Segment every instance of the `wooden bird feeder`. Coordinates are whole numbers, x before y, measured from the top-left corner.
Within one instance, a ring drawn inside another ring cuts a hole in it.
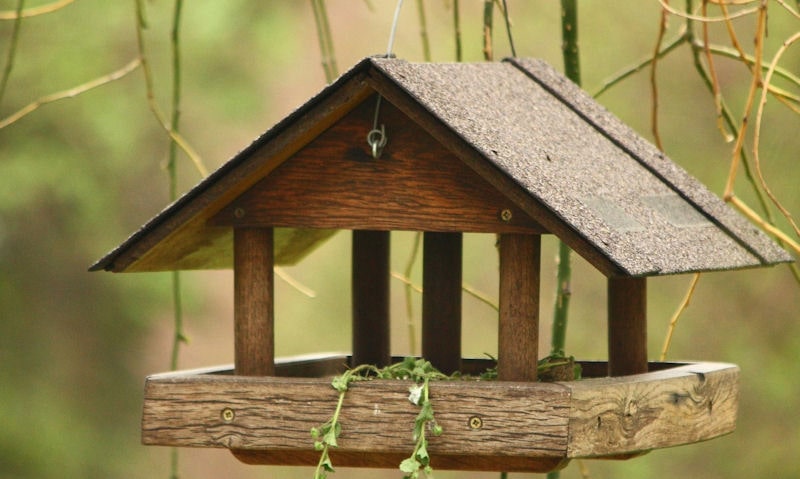
[[[737,407],[738,367],[719,363],[648,363],[646,347],[646,280],[648,276],[752,267],[790,261],[789,255],[641,137],[544,62],[513,58],[499,63],[417,64],[395,59],[366,58],[154,218],[91,269],[130,272],[234,267],[235,370],[213,369],[162,374],[146,378],[143,423],[144,444],[229,448],[244,463],[314,465],[319,460],[308,431],[329,418],[338,397],[329,380],[345,363],[386,365],[392,361],[389,345],[389,231],[424,231],[422,355],[443,372],[481,370],[485,362],[462,359],[460,344],[462,232],[498,234],[500,268],[498,381],[438,381],[430,387],[442,436],[431,438],[429,448],[434,468],[541,472],[556,469],[575,457],[628,457],[652,449],[706,440],[733,431]],[[352,230],[353,356],[322,355],[274,361],[273,265],[293,262],[336,229]],[[555,234],[608,278],[608,363],[584,363],[583,381],[537,383],[540,235]],[[385,433],[388,422],[413,424],[417,409],[408,400],[408,382],[376,380],[352,385],[341,413],[342,434],[331,456],[337,466],[396,467],[414,443]],[[382,124],[388,143],[369,147],[366,135]]]

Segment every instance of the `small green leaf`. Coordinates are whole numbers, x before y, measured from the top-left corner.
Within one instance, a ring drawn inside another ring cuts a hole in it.
[[[321,463],[321,464],[325,471],[330,472],[335,472],[335,471],[329,456],[326,455],[324,459]]]
[[[337,435],[334,429],[330,429],[323,437],[322,441],[333,447],[338,447],[337,440]]]
[[[436,436],[440,436],[443,432],[443,430],[441,426],[437,424],[435,424],[432,429],[432,433]]]
[[[416,458],[422,466],[426,466],[429,464],[430,460],[425,444],[421,444],[416,453]]]
[[[417,472],[422,465],[414,458],[410,457],[405,459],[400,463],[399,468],[403,472],[409,474],[413,474]]]

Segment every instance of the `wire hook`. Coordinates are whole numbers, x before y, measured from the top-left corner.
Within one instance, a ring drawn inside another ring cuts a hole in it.
[[[375,159],[379,159],[386,144],[388,139],[386,135],[384,125],[380,125],[380,129],[375,128],[370,131],[367,135],[367,143],[370,145],[373,158]]]

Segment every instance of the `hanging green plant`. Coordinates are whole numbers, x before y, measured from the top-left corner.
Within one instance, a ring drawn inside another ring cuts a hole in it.
[[[311,430],[315,449],[321,453],[314,477],[318,479],[326,478],[328,472],[333,472],[334,468],[328,452],[331,447],[338,447],[337,440],[341,432],[339,417],[346,393],[353,382],[377,379],[389,379],[410,380],[415,384],[409,388],[409,401],[421,408],[415,420],[412,435],[415,445],[411,455],[399,464],[400,470],[404,473],[406,478],[417,479],[421,470],[430,475],[432,469],[428,452],[428,429],[436,436],[442,434],[442,428],[436,422],[429,392],[430,381],[448,379],[452,378],[435,369],[429,361],[408,356],[403,361],[381,368],[371,365],[360,365],[347,370],[341,375],[334,377],[330,385],[339,392],[337,404],[331,419],[318,427]]]

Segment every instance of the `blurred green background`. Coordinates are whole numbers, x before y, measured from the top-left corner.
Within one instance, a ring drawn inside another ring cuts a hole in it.
[[[87,274],[87,267],[168,203],[166,163],[168,140],[149,111],[140,69],[122,79],[72,99],[49,104],[0,132],[0,478],[169,477],[169,449],[138,444],[143,376],[168,369],[172,331],[169,274]],[[669,358],[734,362],[742,367],[739,422],[736,433],[706,443],[658,451],[628,462],[585,461],[591,477],[694,477],[715,478],[790,477],[798,472],[800,387],[791,366],[800,362],[800,291],[787,267],[704,275],[677,332]],[[183,83],[182,132],[213,170],[321,88],[325,82],[310,1],[194,0],[185,3],[182,24]],[[55,13],[26,19],[21,24],[16,60],[0,110],[0,119],[42,96],[86,82],[123,66],[137,56],[134,2],[80,0]],[[287,273],[318,293],[313,300],[278,280],[276,348],[279,355],[349,349],[349,234],[344,231]],[[666,153],[721,195],[732,147],[716,128],[713,101],[693,69],[691,51],[684,45],[659,64],[661,132]],[[657,1],[581,2],[579,7],[583,86],[592,93],[618,71],[651,54],[661,13]],[[188,346],[180,353],[182,369],[232,362],[232,275],[224,271],[184,273]],[[395,1],[328,0],[327,4],[339,68],[341,72],[364,56],[385,52]],[[798,116],[773,101],[768,102],[761,142],[765,177],[791,212],[800,212]],[[586,359],[605,358],[604,278],[576,257],[567,353]],[[540,57],[562,69],[559,2],[509,0],[517,55]],[[223,450],[181,450],[181,477],[311,477],[312,469],[244,466]],[[149,28],[145,35],[155,78],[156,98],[167,111],[170,80],[169,33],[173,3],[163,0],[146,1]],[[600,97],[600,102],[649,138],[649,72],[645,70]],[[651,280],[649,303],[650,357],[658,357],[669,318],[684,295],[689,276]],[[488,294],[496,294],[497,275],[492,236],[467,235],[465,246],[465,281]],[[465,296],[464,353],[477,356],[496,352],[496,316],[490,308]],[[454,61],[452,1],[425,1],[433,61]],[[460,1],[464,60],[482,60],[482,0]],[[719,58],[717,65],[723,92],[737,115],[742,111],[750,77],[744,65]],[[423,60],[415,2],[405,2],[394,50],[401,59]],[[555,272],[555,243],[548,237],[543,258],[542,348],[547,348]],[[393,282],[393,353],[410,353],[402,285]],[[800,26],[772,1],[766,59]],[[396,233],[393,238],[393,268],[402,272],[411,247],[411,233]],[[183,156],[179,168],[179,191],[185,191],[201,178]],[[400,477],[400,472],[341,469],[333,477]],[[510,54],[500,15],[496,13],[495,59]],[[0,21],[0,54],[6,55],[14,21]],[[800,49],[794,47],[781,62],[788,71],[800,73]],[[753,18],[737,21],[743,44],[751,48]],[[494,474],[438,472],[438,477],[498,477]],[[754,206],[749,187],[739,180],[736,193]],[[727,44],[722,25],[711,27],[712,40]],[[580,477],[580,469],[574,462],[561,477]],[[1,11],[15,10],[17,1],[0,0]],[[672,18],[667,36],[677,33],[682,21]]]

